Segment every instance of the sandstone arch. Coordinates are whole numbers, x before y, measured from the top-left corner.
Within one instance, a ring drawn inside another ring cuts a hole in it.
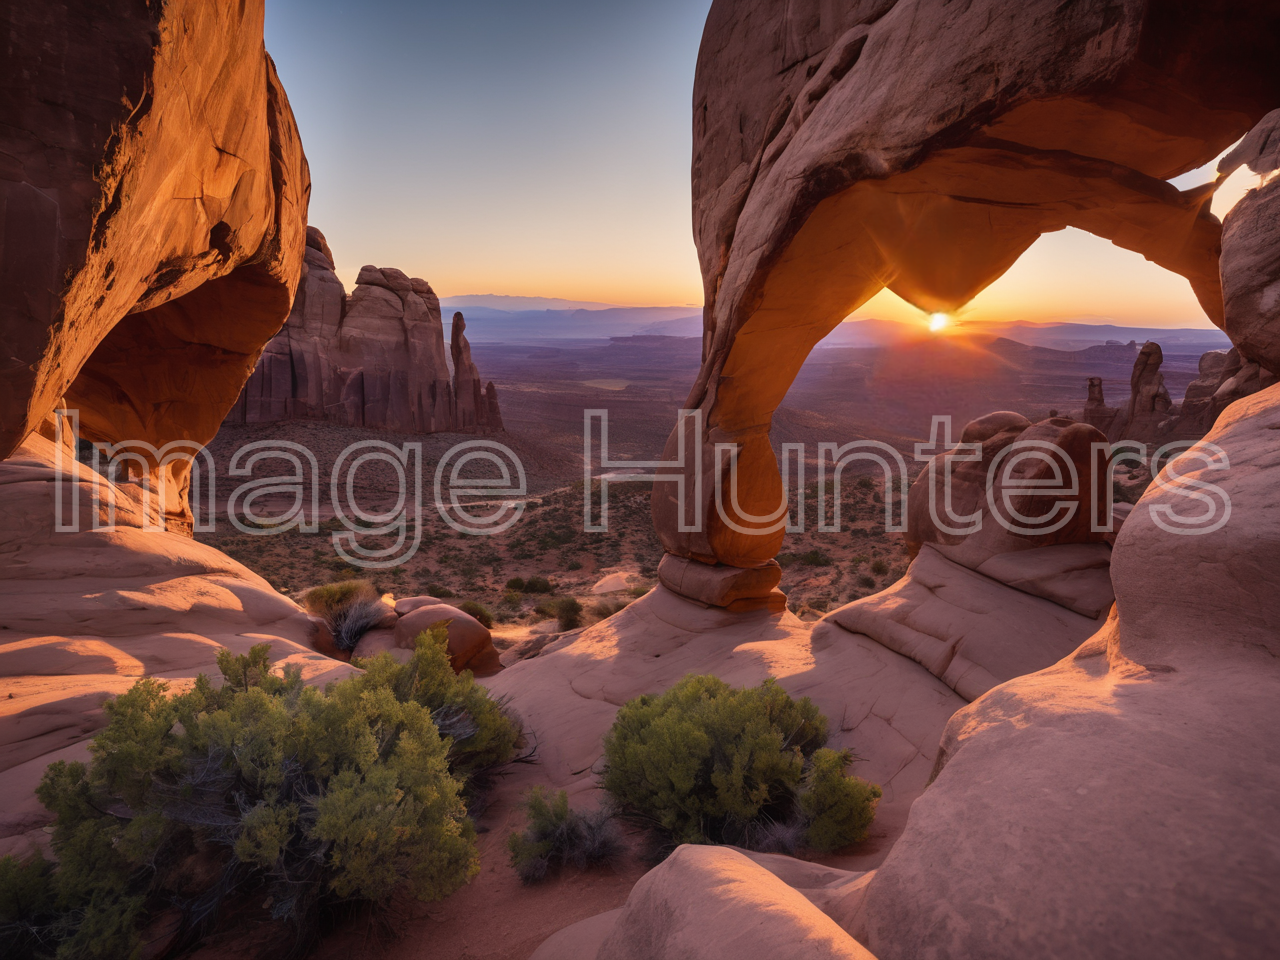
[[[174,440],[205,442],[212,439],[264,346],[288,315],[302,264],[310,184],[307,166],[289,103],[262,42],[263,0],[216,5],[192,0],[124,6],[75,0],[63,5],[13,4],[0,17],[13,52],[3,67],[0,148],[7,160],[0,172],[0,346],[7,365],[0,397],[0,458],[8,457],[61,403],[80,410],[85,437],[104,442],[145,441],[159,448]],[[179,529],[190,528],[185,492],[190,464],[154,465],[152,480],[165,479],[165,516]]]
[[[1173,0],[1088,0],[1082,3],[913,0],[761,0],[747,5],[720,0],[712,6],[703,40],[694,92],[693,222],[705,285],[703,366],[686,404],[705,417],[705,444],[683,473],[702,473],[705,524],[699,532],[680,532],[674,482],[654,486],[654,522],[667,553],[736,569],[767,564],[780,545],[783,531],[761,532],[737,516],[722,522],[714,512],[715,443],[738,443],[742,513],[764,516],[777,508],[782,489],[768,438],[771,417],[812,347],[845,316],[885,286],[926,311],[955,309],[997,278],[1043,233],[1072,225],[1102,236],[1186,277],[1211,319],[1224,323],[1218,261],[1222,226],[1206,209],[1213,185],[1181,193],[1165,181],[1207,162],[1244,134],[1280,100],[1280,82],[1267,66],[1277,54],[1280,14],[1264,2],[1187,4]],[[676,460],[679,436],[673,432],[663,460]]]

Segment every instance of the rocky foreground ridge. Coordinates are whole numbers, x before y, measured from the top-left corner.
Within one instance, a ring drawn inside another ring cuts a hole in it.
[[[468,432],[485,433],[503,430],[495,384],[483,385],[467,340],[463,315],[455,313],[447,351],[439,299],[428,283],[394,268],[363,266],[350,297],[334,271],[333,257],[323,233],[308,225],[302,277],[292,309],[282,330],[267,344],[253,372],[227,418],[230,423],[260,423],[299,419],[326,420],[350,426],[405,433]]]

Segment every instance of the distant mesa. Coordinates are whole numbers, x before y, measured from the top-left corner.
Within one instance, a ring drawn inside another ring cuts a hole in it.
[[[312,419],[399,433],[496,432],[504,429],[494,383],[483,385],[467,339],[463,314],[455,313],[447,353],[439,299],[425,280],[409,277],[395,268],[363,266],[350,296],[334,272],[334,261],[323,233],[309,225],[302,278],[293,307],[283,328],[268,344],[226,421],[237,424]]]

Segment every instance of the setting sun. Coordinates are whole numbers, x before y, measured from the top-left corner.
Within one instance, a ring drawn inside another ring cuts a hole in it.
[[[931,332],[939,332],[946,328],[951,322],[951,316],[945,313],[938,312],[929,315],[929,328]]]

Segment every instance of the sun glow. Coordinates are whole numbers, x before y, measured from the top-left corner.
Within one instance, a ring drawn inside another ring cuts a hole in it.
[[[936,333],[942,331],[951,324],[951,318],[949,314],[938,312],[930,315],[928,319],[928,323],[930,331]]]

